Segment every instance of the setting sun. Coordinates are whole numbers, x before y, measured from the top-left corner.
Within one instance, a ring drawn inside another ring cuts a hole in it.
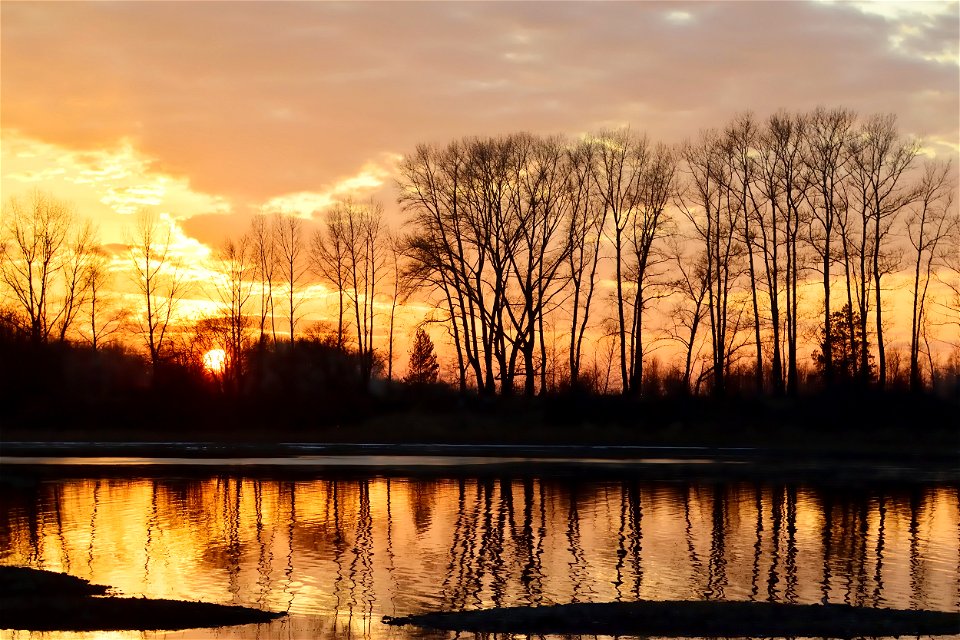
[[[212,374],[218,374],[222,373],[225,367],[226,354],[223,349],[212,349],[203,354],[203,364],[205,369]]]

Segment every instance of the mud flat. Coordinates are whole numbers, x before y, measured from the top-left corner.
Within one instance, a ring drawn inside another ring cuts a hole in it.
[[[858,607],[843,605],[798,605],[771,603],[711,601],[639,601],[616,603],[584,603],[537,607],[500,608],[474,611],[440,612],[383,619],[389,625],[412,625],[429,629],[481,633],[662,636],[675,637],[719,636],[724,637],[747,636],[759,637],[806,636],[844,638],[868,636],[943,635],[960,633],[960,612],[915,611]]]
[[[110,595],[110,587],[90,583],[86,580],[65,574],[22,567],[0,566],[0,628],[33,631],[71,631],[174,630],[269,622],[285,614],[244,607],[185,601],[161,599],[132,598]]]

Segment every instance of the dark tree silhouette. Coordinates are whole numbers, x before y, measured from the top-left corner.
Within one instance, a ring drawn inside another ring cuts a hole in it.
[[[439,365],[434,350],[434,345],[429,336],[422,328],[418,328],[410,354],[409,366],[405,381],[416,384],[427,384],[436,382],[439,374]]]
[[[873,356],[869,351],[869,344],[865,343],[856,329],[860,320],[860,312],[846,305],[841,309],[831,313],[831,331],[828,335],[826,327],[821,326],[819,336],[819,350],[812,355],[818,372],[824,380],[828,381],[828,367],[832,366],[832,381],[836,383],[849,383],[858,378],[862,361],[867,363],[869,377],[872,378],[875,369]],[[854,321],[853,326],[846,320],[852,315]],[[825,357],[826,352],[830,354],[830,358]]]

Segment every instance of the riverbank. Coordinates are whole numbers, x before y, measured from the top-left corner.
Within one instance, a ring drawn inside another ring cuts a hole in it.
[[[347,406],[285,404],[281,402],[226,401],[194,405],[161,399],[142,405],[93,403],[65,413],[40,405],[26,415],[5,417],[0,432],[0,445],[13,442],[211,442],[231,446],[258,445],[269,448],[284,442],[336,445],[447,445],[536,447],[541,445],[727,448],[745,448],[829,455],[923,455],[960,454],[960,432],[956,425],[960,402],[932,397],[893,393],[840,393],[796,398],[625,398],[617,396],[562,395],[532,398],[499,398],[486,400],[439,393],[436,397],[374,397],[346,412]]]
[[[728,482],[766,480],[824,485],[902,485],[960,483],[956,454],[949,450],[921,453],[834,452],[787,449],[694,447],[657,447],[622,445],[482,445],[363,443],[136,442],[33,442],[6,442],[0,445],[0,477],[81,475],[93,473],[102,476],[138,474],[157,477],[172,473],[184,476],[209,474],[211,468],[246,476],[299,478],[303,477],[365,475],[424,477],[554,477],[629,478],[638,480]]]
[[[847,638],[867,636],[907,636],[956,634],[960,628],[960,613],[950,612],[879,609],[841,605],[801,605],[754,602],[698,601],[638,601],[640,602],[586,603],[536,607],[517,607],[470,611],[440,612],[384,619],[384,623],[395,626],[410,625],[428,629],[462,632],[540,635],[555,634],[571,635],[650,636],[686,637],[709,636],[795,637],[800,636]]]
[[[0,566],[0,628],[30,631],[139,631],[176,630],[269,622],[285,615],[246,607],[163,599],[130,598],[110,594],[111,589],[71,575],[22,567]]]

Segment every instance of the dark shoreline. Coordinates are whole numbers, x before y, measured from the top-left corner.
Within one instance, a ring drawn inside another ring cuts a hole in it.
[[[635,602],[588,603],[533,607],[516,607],[469,611],[438,612],[384,619],[385,624],[396,626],[411,625],[428,629],[460,632],[541,635],[553,634],[582,635],[697,637],[703,636],[808,637],[852,638],[866,636],[895,636],[944,635],[960,633],[960,613],[952,612],[880,609],[833,604],[825,605],[802,605],[760,602],[723,601],[640,601]]]
[[[406,443],[342,443],[291,442],[269,443],[218,442],[33,442],[0,442],[0,476],[81,474],[94,472],[101,475],[162,475],[172,471],[180,475],[202,475],[227,469],[240,475],[308,477],[319,475],[518,476],[569,477],[573,476],[673,480],[697,479],[706,481],[769,480],[846,484],[899,484],[960,483],[960,464],[954,451],[892,453],[727,447],[679,447],[588,445],[561,445]]]
[[[111,595],[108,586],[91,584],[87,580],[66,574],[16,566],[0,566],[0,628],[29,631],[152,631],[218,627],[269,622],[286,614],[239,606],[164,599],[133,598]]]

